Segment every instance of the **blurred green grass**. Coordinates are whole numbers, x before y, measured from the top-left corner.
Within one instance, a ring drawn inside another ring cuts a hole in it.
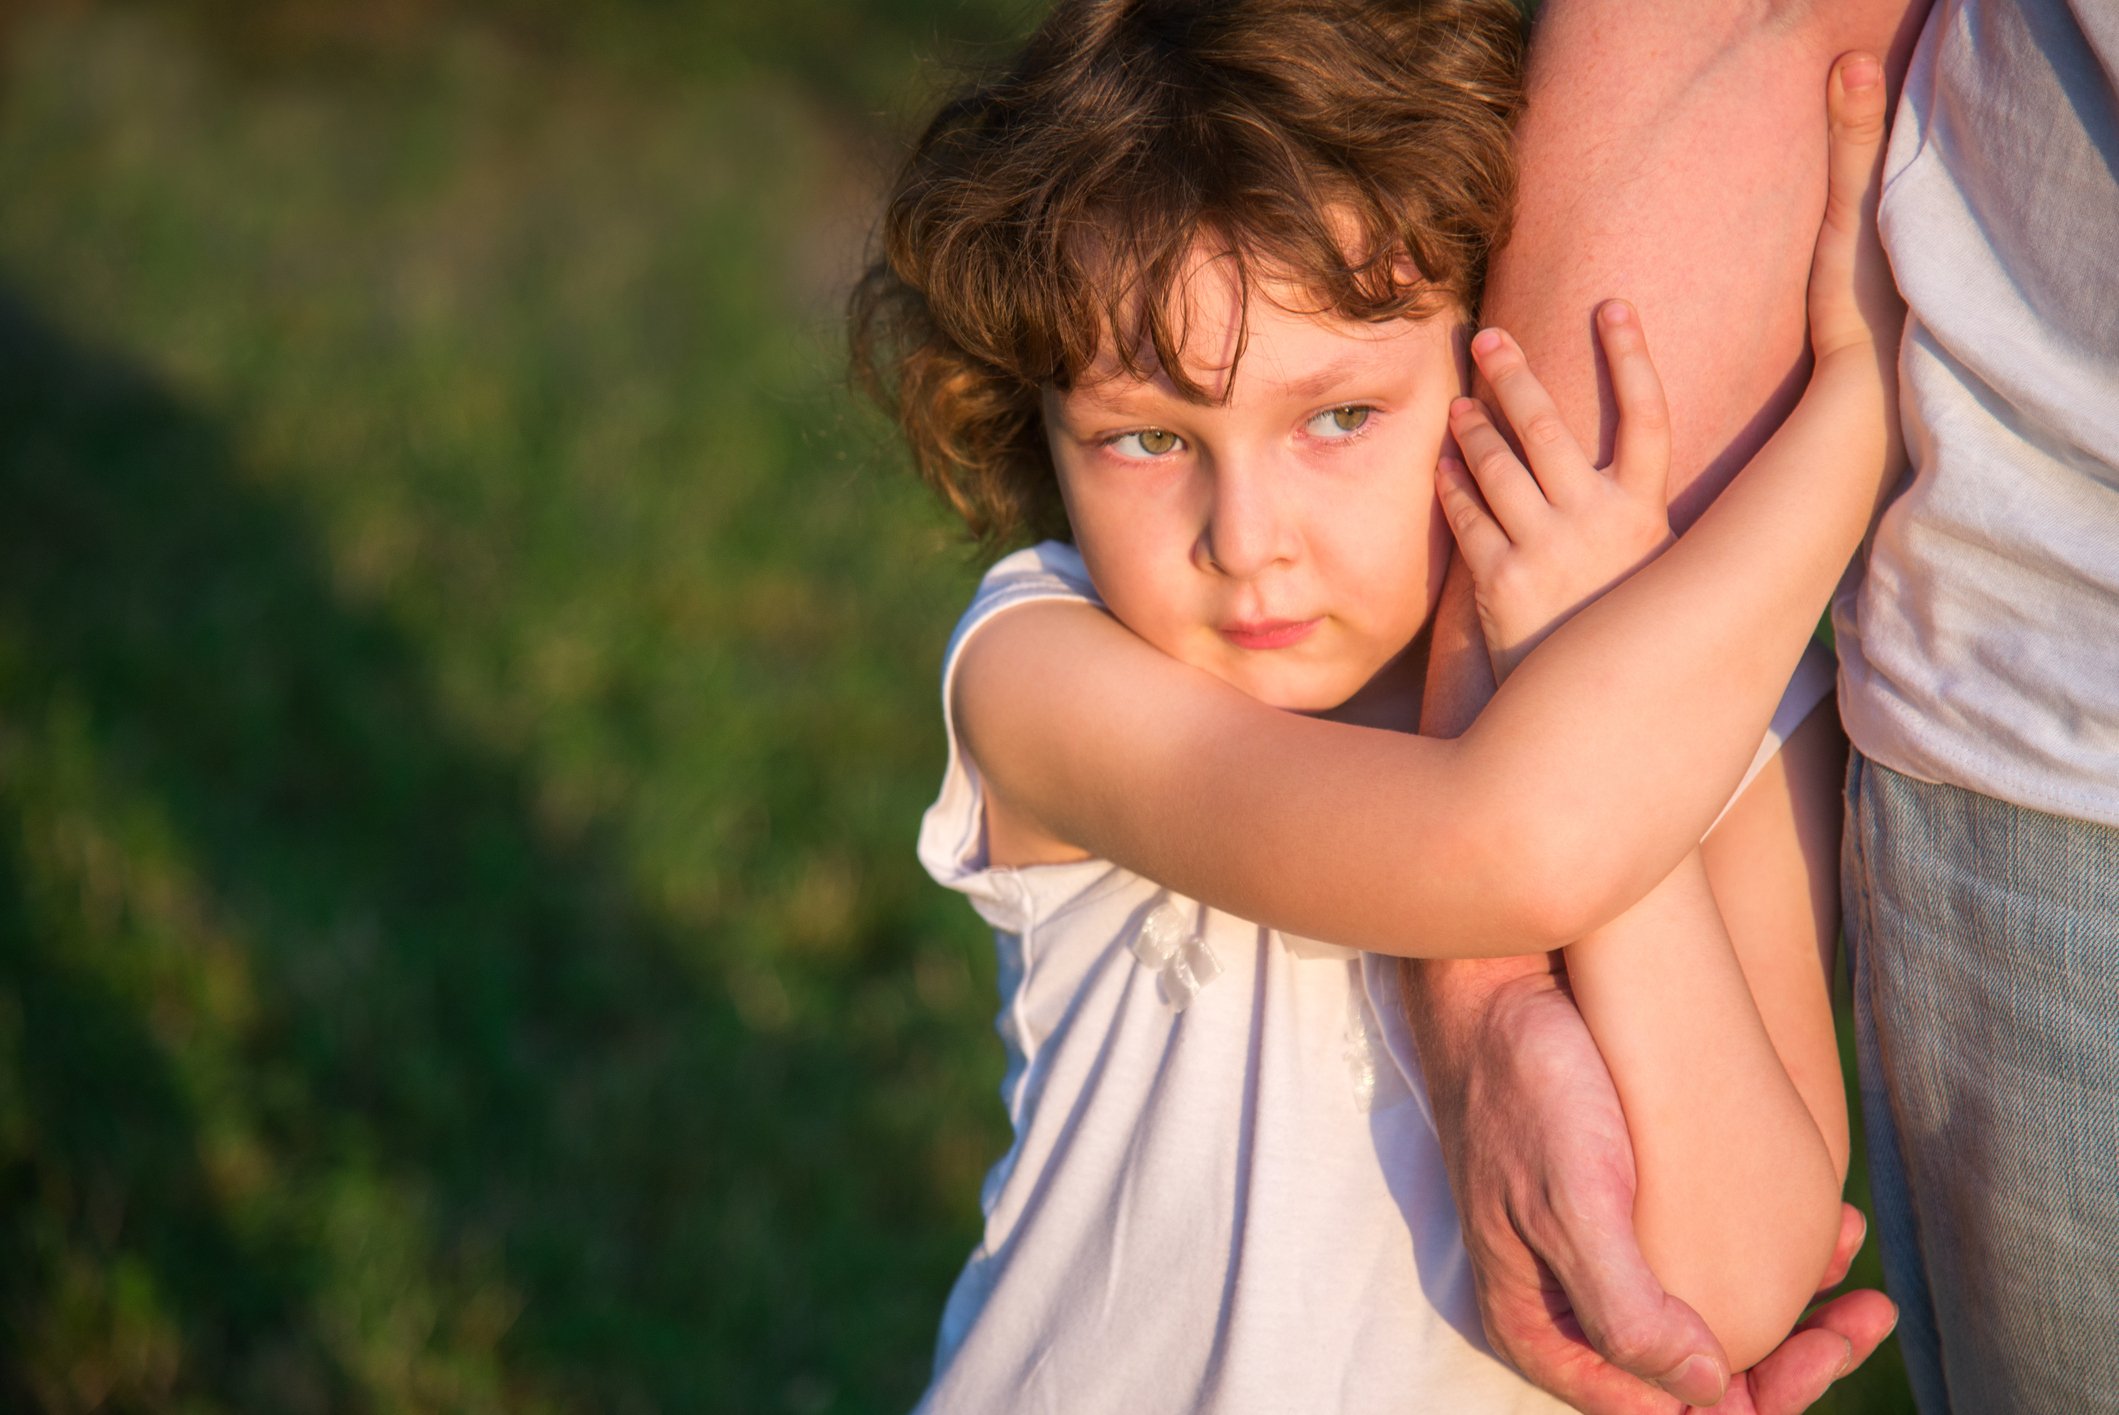
[[[890,1410],[918,1393],[946,1283],[975,1238],[977,1179],[1002,1146],[989,941],[969,911],[918,873],[910,838],[942,763],[934,684],[941,645],[977,567],[842,382],[838,316],[885,163],[950,61],[1021,23],[1002,0],[795,0],[769,8],[394,0],[369,6],[202,0],[171,5],[43,3],[0,16],[0,1013],[0,1406],[58,1411]],[[1907,1409],[1882,1360],[1836,1410]]]

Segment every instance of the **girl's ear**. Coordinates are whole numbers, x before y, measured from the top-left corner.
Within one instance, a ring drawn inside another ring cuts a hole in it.
[[[1061,391],[1057,384],[1048,384],[1041,392],[1040,405],[1032,419],[1040,448],[1040,462],[1045,484],[1040,495],[1047,510],[1044,531],[1070,545],[1078,544],[1073,525],[1066,484],[1059,474],[1057,457],[1052,441],[1052,433],[1048,410]]]

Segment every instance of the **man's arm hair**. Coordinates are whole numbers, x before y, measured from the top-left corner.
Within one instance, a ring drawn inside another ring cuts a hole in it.
[[[1589,0],[1547,0],[1539,15],[1531,51],[1528,106],[1519,128],[1520,197],[1513,235],[1488,275],[1484,318],[1513,332],[1576,435],[1608,458],[1615,418],[1597,361],[1591,314],[1600,300],[1621,295],[1639,308],[1672,409],[1673,518],[1680,531],[1751,456],[1791,408],[1807,375],[1804,281],[1823,203],[1826,152],[1822,78],[1835,55],[1857,48],[1882,54],[1895,84],[1926,12],[1925,0],[1810,0],[1794,5],[1702,5],[1693,0],[1630,0],[1620,7]]]

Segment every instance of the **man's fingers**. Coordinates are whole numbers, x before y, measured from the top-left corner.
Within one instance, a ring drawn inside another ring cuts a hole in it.
[[[1899,1310],[1885,1294],[1871,1289],[1860,1289],[1840,1296],[1818,1306],[1799,1325],[1798,1332],[1825,1330],[1844,1338],[1850,1346],[1854,1366],[1866,1361],[1895,1328]]]
[[[1450,426],[1477,487],[1499,525],[1512,541],[1523,539],[1550,509],[1546,496],[1494,426],[1483,405],[1473,398],[1459,398],[1450,407]]]
[[[1763,1415],[1787,1415],[1809,1409],[1839,1376],[1853,1367],[1851,1342],[1826,1328],[1795,1333],[1748,1373],[1749,1387],[1754,1408]]]
[[[1658,1308],[1606,1323],[1601,1329],[1584,1328],[1611,1363],[1689,1405],[1712,1405],[1721,1401],[1729,1380],[1727,1361],[1701,1317],[1680,1299],[1663,1294]]]
[[[1854,1258],[1859,1251],[1867,1232],[1867,1220],[1863,1214],[1851,1204],[1842,1204],[1842,1222],[1831,1260],[1820,1282],[1819,1295],[1827,1292],[1844,1280]]]
[[[1536,1383],[1574,1408],[1590,1415],[1678,1415],[1688,1404],[1607,1363],[1586,1346],[1561,1361],[1553,1363],[1537,1375]]]
[[[1815,1310],[1789,1339],[1752,1369],[1749,1376],[1751,1395],[1758,1415],[1794,1415],[1809,1408],[1832,1382],[1866,1360],[1896,1324],[1896,1308],[1879,1292],[1862,1290],[1839,1297]]]
[[[1622,1206],[1604,1214],[1578,1214],[1564,1238],[1544,1245],[1532,1240],[1565,1291],[1588,1342],[1613,1365],[1691,1404],[1712,1405],[1720,1399],[1728,1383],[1728,1360],[1704,1320],[1687,1304],[1663,1291],[1635,1241],[1630,1208]]]
[[[1530,371],[1528,362],[1513,338],[1500,329],[1488,328],[1475,335],[1471,345],[1473,357],[1517,439],[1532,472],[1547,498],[1557,504],[1580,488],[1583,479],[1592,474],[1592,468],[1548,393]]]
[[[1660,497],[1666,493],[1670,451],[1670,420],[1662,383],[1652,363],[1637,312],[1624,300],[1607,300],[1597,311],[1597,327],[1611,377],[1618,418],[1611,475],[1622,485],[1641,494]]]
[[[1496,1352],[1542,1389],[1588,1415],[1680,1415],[1681,1401],[1611,1364],[1590,1346],[1549,1273],[1540,1276],[1517,1269],[1514,1264],[1488,1253],[1490,1268],[1480,1282],[1481,1313],[1489,1341]],[[1527,1269],[1541,1267],[1510,1228],[1509,1232]]]

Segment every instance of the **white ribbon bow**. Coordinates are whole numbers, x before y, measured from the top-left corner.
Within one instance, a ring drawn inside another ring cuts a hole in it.
[[[1131,950],[1142,965],[1159,974],[1161,999],[1174,1012],[1182,1012],[1207,985],[1222,973],[1223,967],[1196,921],[1188,924],[1182,909],[1166,896],[1149,911],[1131,942]]]

